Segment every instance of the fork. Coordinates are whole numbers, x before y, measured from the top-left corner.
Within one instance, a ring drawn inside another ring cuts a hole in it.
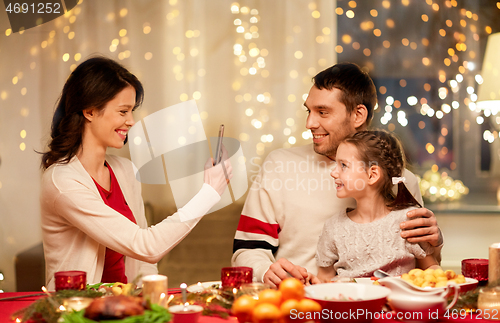
[[[374,272],[374,276],[378,278],[383,278],[391,276],[386,272],[379,269],[378,269]]]

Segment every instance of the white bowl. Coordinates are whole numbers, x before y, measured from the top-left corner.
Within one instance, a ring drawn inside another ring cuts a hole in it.
[[[388,288],[380,286],[351,283],[327,283],[325,284],[318,284],[305,287],[306,297],[317,301],[322,307],[321,317],[320,318],[322,322],[331,322],[335,320],[340,320],[343,322],[369,322],[376,312],[380,313],[384,304],[386,303],[386,297],[391,293]]]
[[[392,309],[396,311],[427,311],[431,309],[437,309],[443,312],[447,305],[447,300],[442,297],[434,295],[425,295],[419,296],[399,294],[393,294],[388,297],[388,302]]]
[[[415,323],[431,322],[435,321],[446,311],[447,301],[445,298],[435,295],[424,295],[420,296],[410,295],[406,295],[397,293],[389,295],[387,299],[390,307],[394,310],[393,318],[404,320],[404,322]]]

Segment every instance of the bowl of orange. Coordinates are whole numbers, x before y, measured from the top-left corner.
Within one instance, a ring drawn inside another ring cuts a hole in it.
[[[387,297],[390,293],[390,289],[381,286],[350,283],[326,283],[324,284],[318,284],[305,287],[305,297],[315,301],[321,305],[322,309],[320,317],[321,322],[331,322],[335,320],[340,320],[343,322],[355,323],[360,322],[370,322],[374,319],[380,318]]]

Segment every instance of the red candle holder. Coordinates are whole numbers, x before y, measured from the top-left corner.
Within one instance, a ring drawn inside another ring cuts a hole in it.
[[[198,305],[175,305],[168,308],[170,312],[173,316],[173,323],[196,323],[198,322],[204,308]]]
[[[59,271],[54,274],[55,282],[55,289],[56,291],[68,289],[73,290],[84,290],[86,286],[86,272],[82,271]]]
[[[253,278],[253,269],[249,267],[225,267],[221,269],[221,278],[222,288],[239,288],[242,284],[251,283]]]
[[[461,268],[462,274],[466,277],[474,278],[480,282],[488,281],[488,259],[464,259],[461,264]]]

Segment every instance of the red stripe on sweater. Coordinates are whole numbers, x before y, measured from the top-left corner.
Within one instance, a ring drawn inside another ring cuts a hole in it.
[[[270,224],[247,216],[242,214],[239,222],[237,230],[239,231],[251,233],[267,235],[273,238],[278,239],[278,233],[280,232],[280,228],[278,224]]]

